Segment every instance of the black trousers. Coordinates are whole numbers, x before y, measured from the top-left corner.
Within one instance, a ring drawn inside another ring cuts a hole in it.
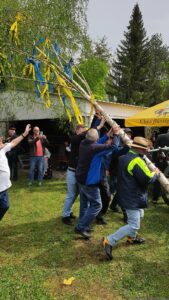
[[[161,196],[161,188],[160,183],[157,179],[153,184],[153,190],[152,195],[153,193],[152,197],[153,195],[153,201],[156,201],[157,202],[159,197]]]
[[[118,193],[116,192],[114,196],[110,205],[111,210],[112,209],[114,209],[118,206],[116,205],[119,205],[123,213],[126,213],[126,211],[121,205],[119,202],[118,197]]]
[[[8,162],[10,170],[11,176],[11,180],[17,180],[18,178],[18,157],[15,155],[10,155],[12,156],[8,156]]]

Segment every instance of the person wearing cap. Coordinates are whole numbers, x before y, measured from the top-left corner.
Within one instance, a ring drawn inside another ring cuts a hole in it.
[[[144,211],[143,209],[147,207],[147,188],[148,184],[156,181],[159,173],[161,172],[157,169],[153,172],[150,171],[145,162],[143,158],[149,148],[150,141],[142,137],[135,137],[132,144],[130,146],[131,148],[127,154],[119,158],[118,180],[117,189],[119,200],[121,204],[126,210],[127,215],[128,219],[128,224],[122,227],[114,233],[109,235],[108,237],[102,239],[102,244],[104,249],[104,253],[107,259],[110,260],[113,258],[112,253],[112,248],[116,245],[118,241],[126,236],[128,237],[127,241],[131,244],[139,244],[144,242],[145,240],[137,236],[137,232],[140,228],[140,219],[143,215]]]
[[[18,150],[19,150],[18,146],[13,148],[12,147],[11,151],[7,152],[7,157],[10,170],[11,177],[11,181],[12,180],[16,181],[18,178]],[[16,130],[17,129],[13,126],[10,126],[8,132],[8,137],[6,138],[6,142],[9,143],[17,137]]]
[[[8,152],[15,147],[28,135],[30,130],[31,130],[30,124],[28,124],[25,129],[24,133],[17,137],[9,143],[5,144],[3,142],[3,138],[1,133],[0,136],[0,219],[1,221],[6,212],[9,208],[8,189],[9,189],[11,185],[10,176],[10,171],[6,154]]]
[[[124,128],[124,132],[128,135],[131,140],[132,138],[133,133],[131,129],[132,128]]]

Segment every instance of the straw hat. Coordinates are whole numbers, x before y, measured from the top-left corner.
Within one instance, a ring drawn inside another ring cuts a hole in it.
[[[143,149],[148,149],[150,146],[151,141],[143,137],[134,137],[133,142],[134,143],[130,144],[131,147]]]

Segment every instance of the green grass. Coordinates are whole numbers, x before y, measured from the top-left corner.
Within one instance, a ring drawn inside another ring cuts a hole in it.
[[[131,299],[169,299],[169,207],[161,201],[156,207],[151,205],[146,211],[141,230],[142,236],[146,238],[146,244],[139,246],[128,246],[124,238],[113,251],[114,260],[110,262],[105,261],[100,244],[100,238],[114,231],[123,225],[121,214],[107,213],[108,226],[95,225],[92,241],[83,241],[75,236],[73,228],[63,226],[61,220],[61,214],[66,191],[65,182],[56,180],[44,181],[44,185],[40,188],[36,186],[30,188],[26,187],[26,181],[23,177],[20,182],[14,184],[10,191],[10,208],[0,225],[0,299],[9,300],[45,300],[56,299],[60,300],[103,299]],[[76,278],[71,286],[63,286],[63,280],[72,276]],[[75,202],[74,214],[78,215],[79,201]]]

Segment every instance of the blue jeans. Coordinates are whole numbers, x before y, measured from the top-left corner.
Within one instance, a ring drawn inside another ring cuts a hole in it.
[[[143,217],[143,212],[145,212],[141,209],[133,210],[126,209],[128,224],[122,227],[113,234],[109,235],[107,238],[109,242],[112,246],[115,246],[118,241],[126,236],[131,236],[129,237],[135,238],[137,234],[137,230],[141,229],[140,228],[140,218]]]
[[[44,163],[44,157],[42,156],[31,156],[30,159],[30,164],[29,177],[29,181],[32,182],[34,181],[34,174],[35,168],[37,165],[38,171],[38,182],[42,182],[43,177]]]
[[[100,192],[99,187],[97,186],[86,186],[81,184],[77,184],[79,185],[80,195],[80,214],[79,221],[77,225],[77,229],[81,231],[87,230],[88,229],[90,224],[98,214],[101,211],[102,207]]]
[[[70,216],[72,207],[76,199],[79,194],[79,191],[77,182],[75,176],[75,172],[72,171],[68,169],[67,172],[67,193],[66,198],[64,203],[63,214],[62,212],[62,217],[68,217]]]
[[[4,192],[0,192],[0,219],[1,221],[6,212],[9,208],[9,203],[8,192],[6,191],[2,191]]]
[[[67,193],[66,198],[64,204],[62,216],[63,218],[68,217],[70,217],[71,212],[72,208],[73,205],[76,199],[79,194],[79,190],[75,175],[75,172],[72,171],[68,169],[67,172],[66,180],[67,184]]]

